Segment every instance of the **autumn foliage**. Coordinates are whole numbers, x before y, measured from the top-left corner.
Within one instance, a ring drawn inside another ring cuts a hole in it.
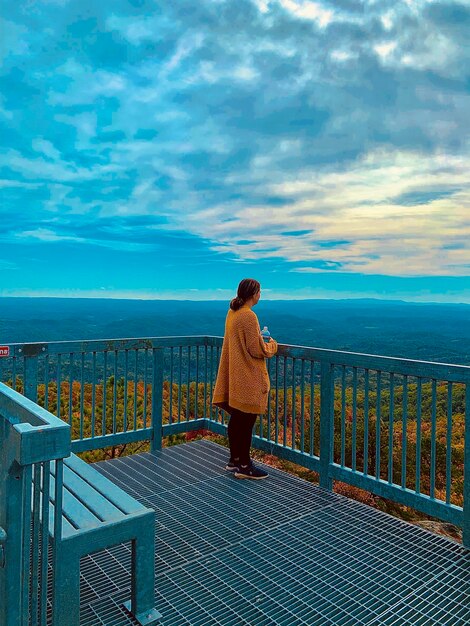
[[[381,390],[379,402],[376,390],[370,389],[366,399],[364,389],[341,385],[337,380],[334,396],[334,462],[458,506],[463,504],[464,430],[465,398],[463,385],[454,384],[450,392],[447,383],[437,384],[433,390],[431,382],[422,384],[420,391],[422,402],[417,402],[418,386],[409,384],[405,398],[402,386],[397,386],[391,399],[389,389]],[[72,426],[72,439],[88,438],[151,427],[152,418],[152,385],[110,376],[104,384],[63,381],[58,388],[56,381],[46,385],[38,386],[38,402]],[[257,421],[256,432],[267,439],[310,455],[318,456],[320,443],[320,386],[310,385],[271,389],[268,412]],[[165,381],[163,388],[163,424],[205,417],[226,422],[227,416],[210,405],[211,385],[203,383],[178,384]],[[85,460],[92,461],[148,450],[148,442],[136,442],[83,453]],[[337,489],[348,495],[372,504],[374,497],[353,487],[341,485]],[[200,436],[199,431],[173,436],[167,444]],[[16,390],[23,391],[19,380]],[[270,463],[277,464],[274,456]]]

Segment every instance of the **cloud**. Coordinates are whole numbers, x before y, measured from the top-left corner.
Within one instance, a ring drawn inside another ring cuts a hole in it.
[[[470,253],[467,243],[470,236],[470,191],[467,180],[467,159],[460,157],[450,158],[446,155],[425,156],[412,153],[379,151],[368,155],[346,170],[325,172],[303,171],[295,179],[273,184],[271,193],[287,197],[287,205],[281,208],[265,205],[231,207],[234,220],[224,221],[225,207],[193,216],[187,227],[210,239],[219,241],[214,250],[229,250],[245,259],[279,258],[294,264],[293,271],[307,272],[330,271],[346,271],[399,276],[446,275],[468,275]]]
[[[21,242],[66,243],[141,250],[162,244],[180,251],[240,263],[277,258],[298,274],[339,271],[399,275],[464,275],[468,273],[469,143],[468,47],[464,45],[469,12],[464,5],[450,2],[314,2],[307,0],[166,3],[156,10],[154,3],[102,2],[85,11],[79,0],[71,0],[58,11],[52,3],[35,4],[34,17],[16,6],[9,17],[10,41],[1,74],[0,141],[6,146],[0,161],[0,183],[5,199],[9,237]]]
[[[32,141],[32,146],[35,151],[44,155],[52,160],[56,160],[61,158],[61,154],[54,146],[51,142],[40,138],[37,138]]]
[[[53,230],[44,228],[38,228],[34,230],[29,230],[23,231],[16,236],[22,238],[28,238],[37,239],[41,241],[49,242],[64,241],[83,241],[78,238],[74,237],[66,237],[57,235]]]
[[[321,3],[316,2],[312,2],[308,0],[279,0],[281,6],[295,16],[302,19],[311,20],[317,23],[321,27],[326,27],[332,21],[334,13],[332,10],[324,8]]]
[[[28,39],[28,30],[25,26],[6,19],[0,18],[0,31],[2,34],[2,54],[21,58],[24,55],[28,54],[30,45]]]
[[[147,40],[150,41],[155,38],[155,29],[158,23],[158,21],[149,17],[141,17],[136,19],[130,20],[128,18],[112,14],[106,21],[106,28],[112,31],[118,31],[130,43],[134,45],[138,45]]]

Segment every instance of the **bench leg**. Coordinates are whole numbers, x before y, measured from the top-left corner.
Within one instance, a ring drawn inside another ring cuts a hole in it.
[[[52,626],[79,626],[80,618],[80,560],[78,556],[73,559],[69,552],[67,555],[63,554],[59,554],[54,560],[53,581],[53,601]]]
[[[152,517],[152,533],[148,532],[144,535],[132,541],[132,553],[131,574],[132,578],[131,591],[131,598],[130,602],[125,603],[125,607],[137,620],[143,626],[153,626],[162,616],[154,607],[154,573],[155,563],[154,559],[155,551],[155,547],[153,527],[153,515]]]

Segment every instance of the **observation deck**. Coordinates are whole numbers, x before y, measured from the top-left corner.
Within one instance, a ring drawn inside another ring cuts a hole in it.
[[[100,463],[98,470],[156,512],[156,604],[163,616],[162,625],[240,626],[361,625],[464,625],[470,622],[470,554],[462,545],[269,466],[270,477],[263,481],[238,480],[222,470],[227,459],[227,449],[209,441],[201,440],[167,448],[155,453],[137,455]],[[118,608],[129,595],[129,551],[119,548],[85,558],[82,568],[83,582],[81,624],[89,626],[97,624],[129,625],[133,623]]]
[[[21,423],[34,402],[39,416],[44,410],[71,428],[70,450],[88,460],[104,458],[104,449],[117,457],[96,462],[91,466],[155,514],[155,602],[163,626],[270,625],[462,626],[470,622],[470,505],[470,367],[282,345],[277,356],[268,362],[271,385],[268,409],[256,425],[252,445],[279,458],[289,460],[318,473],[318,485],[270,466],[268,481],[237,480],[223,469],[228,456],[226,448],[206,438],[162,447],[165,436],[174,439],[194,430],[225,434],[228,416],[210,405],[222,340],[214,337],[171,337],[143,339],[13,345],[0,361],[0,380],[30,399],[12,405],[0,388],[0,422]],[[116,626],[140,623],[123,606],[130,599],[132,560],[128,542],[82,556],[80,572],[80,626]],[[8,577],[8,560],[0,569],[0,607],[22,594],[25,608],[11,624],[44,626],[53,622],[53,545],[49,546],[48,571],[26,571],[14,590]],[[463,528],[463,545],[334,492],[334,481],[351,484]],[[17,558],[41,565],[25,511],[35,494],[33,482],[23,478],[23,498],[15,511],[24,539]],[[43,473],[50,460],[32,461],[25,477]],[[7,539],[12,529],[0,517]],[[9,496],[2,487],[0,505]],[[0,471],[9,471],[2,458]]]

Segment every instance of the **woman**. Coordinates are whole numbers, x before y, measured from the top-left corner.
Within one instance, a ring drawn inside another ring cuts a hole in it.
[[[268,474],[253,464],[250,458],[252,430],[258,415],[266,411],[270,383],[264,358],[270,358],[276,354],[278,345],[272,338],[266,344],[261,334],[258,319],[252,308],[260,300],[260,283],[253,279],[244,279],[239,284],[236,297],[231,302],[226,319],[224,339],[218,372],[213,397],[213,404],[228,412],[230,416],[228,427],[228,434],[231,456],[226,468],[238,478],[261,479],[266,478]]]

